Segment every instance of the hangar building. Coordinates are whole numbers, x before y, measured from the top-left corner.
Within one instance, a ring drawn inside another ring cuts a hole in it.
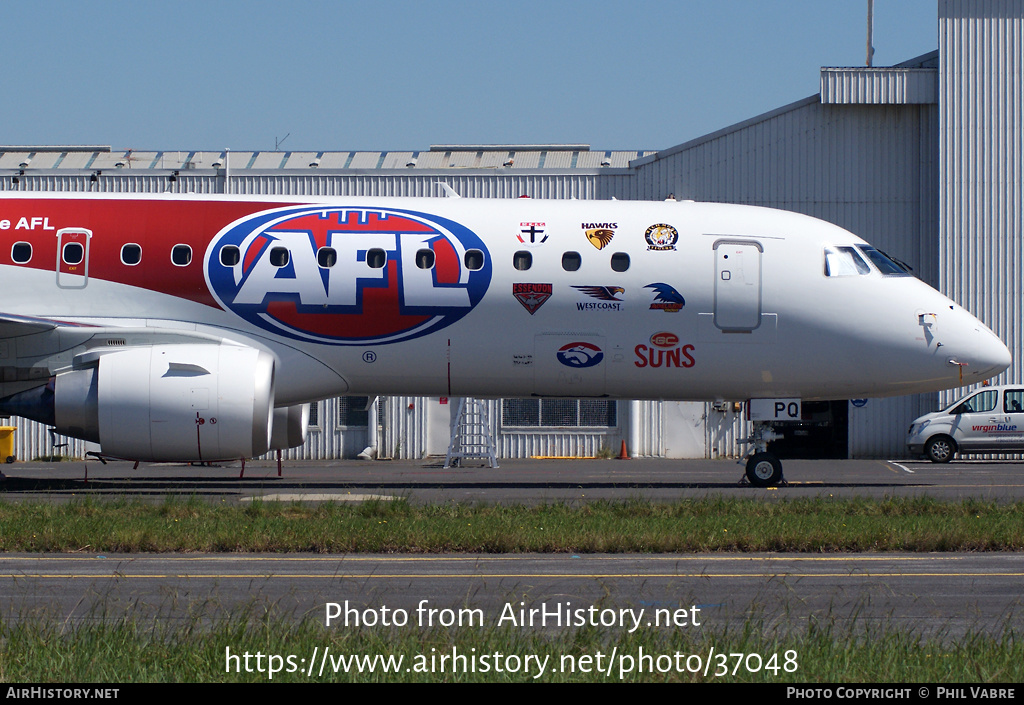
[[[841,225],[913,267],[916,274],[986,321],[1009,346],[1015,361],[998,381],[1021,380],[1024,355],[1024,227],[1024,0],[939,0],[938,50],[891,68],[822,67],[819,91],[812,96],[680,145],[661,150],[599,150],[586,145],[434,145],[423,151],[348,152],[232,151],[228,152],[112,150],[102,146],[0,146],[0,190],[373,196],[441,196],[442,181],[467,198],[688,199],[761,205],[805,213]],[[746,447],[736,442],[748,434],[741,410],[732,404],[508,399],[486,402],[499,457],[584,456],[617,451],[624,440],[633,455],[714,458],[742,454]],[[806,423],[788,433],[782,456],[901,457],[908,422],[949,399],[952,393],[879,400],[839,400],[805,407]],[[376,441],[380,456],[414,458],[446,452],[454,399],[390,397],[378,399]],[[309,441],[291,455],[308,458],[352,457],[370,443],[366,398],[340,398],[317,403]],[[50,454],[54,440],[41,425],[23,422],[15,439],[21,458]],[[67,453],[82,454],[82,444],[71,440]]]

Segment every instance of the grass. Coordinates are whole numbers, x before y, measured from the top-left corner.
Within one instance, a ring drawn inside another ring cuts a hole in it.
[[[159,682],[651,682],[866,683],[1015,683],[1024,679],[1024,644],[1012,635],[970,634],[953,645],[938,637],[924,640],[886,626],[869,629],[812,621],[799,630],[778,636],[755,618],[731,631],[711,633],[676,630],[629,634],[590,627],[552,632],[499,628],[475,629],[334,629],[309,620],[296,621],[257,617],[253,620],[235,618],[210,625],[136,621],[130,618],[63,628],[58,624],[37,622],[0,622],[0,682],[150,683]],[[380,659],[362,670],[339,659],[350,656],[402,659],[400,667],[386,670]],[[326,648],[329,659],[322,676],[318,670]],[[707,676],[701,667],[713,650]],[[340,669],[333,673],[330,657]],[[318,664],[309,674],[310,661]]]
[[[88,498],[67,503],[0,503],[0,552],[122,551],[163,552],[429,552],[601,552],[746,552],[991,551],[1024,549],[1024,503],[1005,504],[976,500],[945,502],[929,499],[798,499],[767,503],[755,500],[709,498],[665,504],[642,501],[605,501],[579,506],[558,503],[535,506],[506,506],[455,504],[416,506],[404,500],[313,504],[256,501],[247,506],[172,498],[157,505],[127,500],[99,501]]]
[[[191,612],[183,619],[97,614],[77,621],[33,615],[0,617],[0,682],[30,683],[279,682],[603,682],[912,683],[1014,683],[1024,681],[1024,647],[1010,617],[1001,633],[927,634],[888,622],[820,615],[797,622],[751,616],[743,624],[714,630],[682,629],[535,629],[483,626],[446,629],[325,627],[320,616],[285,616],[259,605],[219,617]],[[942,502],[930,499],[795,499],[772,502],[710,498],[665,504],[636,500],[573,505],[509,506],[451,504],[420,507],[403,500],[318,504],[255,502],[247,506],[173,497],[158,505],[124,499],[105,501],[87,498],[66,503],[0,502],[0,551],[36,552],[77,551],[332,552],[480,552],[943,551],[1016,550],[1024,549],[1024,505],[978,501]],[[318,655],[403,658],[399,671],[385,672],[379,659],[372,671],[351,666],[306,674],[316,648]],[[477,658],[475,672],[453,655]],[[715,654],[707,676],[701,667],[713,649]],[[546,664],[543,676],[535,680],[540,658]],[[649,658],[639,671],[641,649]],[[279,670],[269,676],[270,656]],[[505,655],[500,671],[495,653]]]

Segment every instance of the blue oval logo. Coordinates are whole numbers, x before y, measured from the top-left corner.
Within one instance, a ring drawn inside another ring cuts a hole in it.
[[[556,356],[560,363],[566,366],[576,368],[585,368],[594,366],[600,363],[603,359],[603,352],[598,346],[585,342],[575,342],[563,346],[557,351]]]
[[[492,277],[490,259],[482,240],[467,228],[451,220],[424,213],[382,208],[303,206],[263,211],[226,226],[208,246],[204,267],[209,288],[220,304],[256,327],[290,338],[339,345],[400,342],[425,335],[457,322],[481,301]],[[467,259],[467,251],[478,251]]]

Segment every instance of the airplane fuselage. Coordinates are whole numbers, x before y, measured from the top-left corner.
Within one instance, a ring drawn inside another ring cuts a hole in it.
[[[276,404],[288,405],[337,395],[395,393],[432,395],[605,397],[693,400],[798,397],[813,399],[899,395],[958,386],[996,375],[1009,362],[1005,347],[967,311],[905,272],[829,270],[826,253],[867,244],[841,228],[805,216],[762,208],[683,202],[651,202],[443,199],[306,199],[158,196],[13,195],[2,198],[0,265],[6,285],[3,313],[94,326],[197,331],[269,351],[277,358]]]

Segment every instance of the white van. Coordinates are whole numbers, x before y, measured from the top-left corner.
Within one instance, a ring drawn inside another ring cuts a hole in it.
[[[933,462],[942,463],[950,461],[956,453],[1011,452],[1024,452],[1024,385],[979,387],[944,410],[924,415],[915,420],[908,430],[907,445],[911,454],[925,456]]]

